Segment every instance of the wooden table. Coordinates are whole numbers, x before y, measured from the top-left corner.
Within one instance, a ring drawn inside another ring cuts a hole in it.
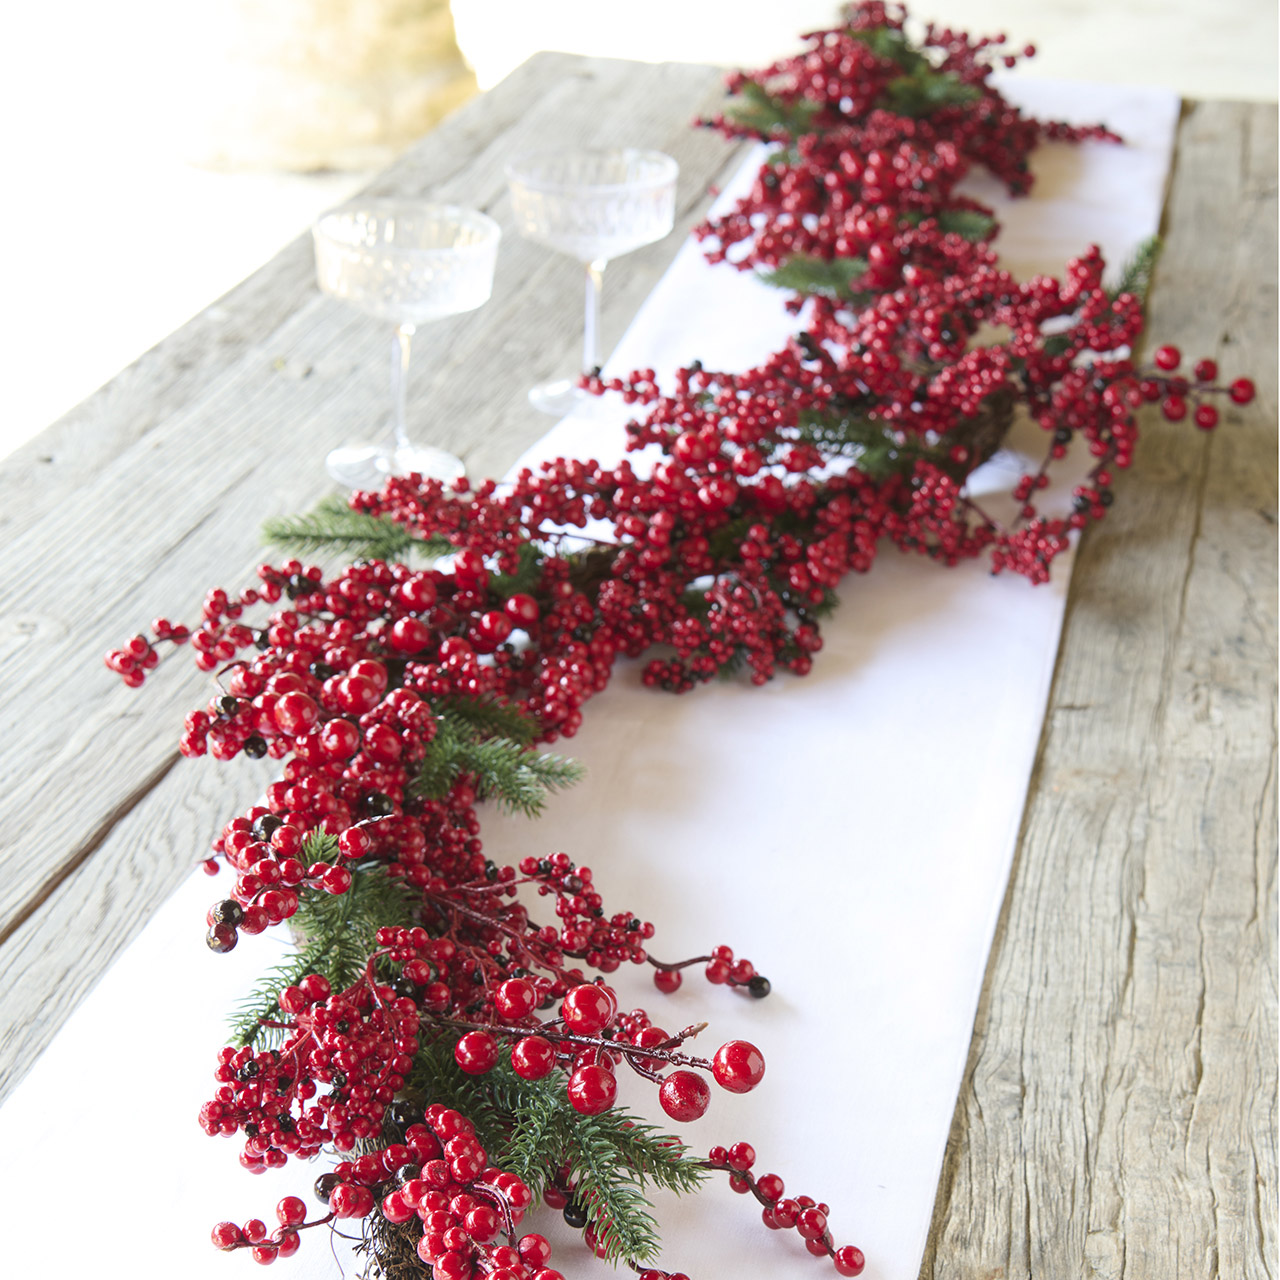
[[[1138,461],[1109,520],[1088,535],[1077,563],[1050,708],[939,1187],[922,1277],[1262,1277],[1276,1274],[1276,812],[1275,807],[1276,109],[1201,102],[1184,109],[1150,332],[1258,378],[1260,398],[1209,436],[1146,416]],[[184,710],[202,701],[200,677],[169,672],[141,700],[102,670],[99,654],[134,631],[161,602],[193,612],[206,585],[248,580],[264,516],[304,509],[328,488],[319,460],[384,400],[384,334],[316,293],[309,239],[304,237],[4,463],[0,473],[5,727],[0,821],[7,873],[0,888],[0,1096],[13,1087],[75,1005],[207,846],[236,782],[224,767],[175,770],[177,730]],[[678,233],[702,217],[709,187],[736,168],[738,156],[688,121],[718,102],[718,73],[697,65],[654,66],[543,54],[446,122],[377,181],[376,194],[430,194],[483,208],[511,227],[501,166],[514,149],[539,143],[628,140],[675,154],[682,167]],[[548,425],[525,406],[523,388],[575,360],[580,280],[568,263],[509,235],[490,306],[422,335],[412,397],[431,406],[432,438],[466,457],[471,474],[498,474]],[[609,347],[673,256],[680,234],[611,266],[604,321]]]

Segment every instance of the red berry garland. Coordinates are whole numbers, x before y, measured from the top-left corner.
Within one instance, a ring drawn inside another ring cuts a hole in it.
[[[381,493],[355,495],[354,510],[453,554],[431,570],[371,558],[331,573],[295,560],[259,568],[257,585],[235,595],[213,589],[195,630],[161,619],[106,658],[127,685],[140,686],[164,642],[191,643],[199,668],[220,673],[216,695],[186,719],[183,754],[282,760],[265,802],[226,823],[204,867],[234,872],[234,888],[209,909],[207,943],[217,953],[288,919],[301,926],[299,967],[218,1056],[215,1095],[199,1113],[205,1132],[243,1137],[239,1161],[253,1173],[329,1149],[345,1157],[315,1185],[327,1212],[310,1223],[297,1196],[277,1205],[278,1225],[218,1223],[212,1242],[268,1263],[297,1251],[302,1231],[342,1219],[362,1220],[384,1272],[449,1280],[561,1280],[542,1235],[517,1232],[538,1191],[603,1256],[627,1256],[601,1188],[563,1164],[504,1169],[466,1114],[433,1093],[463,1087],[521,1096],[579,1126],[608,1122],[623,1064],[655,1085],[662,1111],[681,1124],[705,1114],[716,1086],[740,1094],[762,1083],[765,1060],[755,1045],[734,1039],[705,1060],[684,1051],[702,1024],[669,1034],[640,1009],[622,1012],[604,977],[627,963],[651,966],[658,991],[670,995],[696,963],[710,982],[760,999],[770,982],[727,946],[675,963],[649,955],[654,926],[625,911],[607,914],[592,873],[561,852],[500,868],[483,857],[475,805],[490,792],[518,806],[572,777],[566,764],[526,749],[577,732],[586,700],[606,687],[616,658],[649,656],[645,683],[680,693],[734,665],[762,684],[781,667],[804,675],[823,646],[818,617],[847,573],[868,571],[884,541],[951,566],[975,555],[1041,583],[1070,537],[1111,506],[1113,471],[1131,464],[1143,403],[1209,431],[1221,418],[1214,398],[1244,406],[1255,394],[1248,378],[1219,386],[1216,362],[1201,359],[1184,378],[1177,348],[1158,346],[1151,367],[1133,361],[1143,324],[1140,290],[1107,288],[1096,248],[1069,262],[1061,279],[1016,280],[998,265],[991,212],[956,194],[957,182],[981,164],[1019,195],[1032,185],[1028,157],[1042,138],[1116,140],[1104,131],[1026,119],[988,83],[1004,44],[929,27],[919,47],[905,40],[902,10],[875,1],[853,6],[843,27],[811,35],[804,53],[728,83],[735,105],[712,126],[780,144],[737,207],[699,229],[711,258],[765,271],[791,294],[800,329],[781,351],[744,373],[682,368],[665,394],[651,369],[586,385],[640,407],[627,444],[660,455],[651,473],[560,458],[507,484],[392,479]],[[733,1191],[755,1196],[769,1229],[791,1229],[846,1277],[863,1271],[861,1251],[833,1243],[827,1206],[752,1171],[756,1152],[744,1142],[693,1161],[661,1142],[645,1158],[670,1160],[673,1178],[723,1170]],[[1045,431],[1044,461],[1014,483],[1015,518],[998,522],[968,493],[967,478],[997,451],[1019,406]],[[1039,510],[1051,467],[1079,442],[1095,461],[1068,514]],[[326,914],[333,905],[378,917],[353,960]],[[575,550],[563,533],[593,520],[611,524],[615,541]],[[627,1120],[614,1140],[651,1141]],[[532,902],[545,902],[558,923],[536,922]]]

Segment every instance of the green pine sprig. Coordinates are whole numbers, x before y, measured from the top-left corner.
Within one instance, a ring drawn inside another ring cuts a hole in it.
[[[1108,295],[1113,301],[1121,295],[1127,293],[1136,297],[1141,305],[1145,306],[1155,269],[1164,244],[1158,234],[1146,239],[1139,245],[1123,267],[1120,277],[1115,286],[1108,290]]]
[[[442,800],[462,773],[472,776],[478,798],[493,800],[500,808],[534,818],[541,813],[551,792],[569,787],[583,776],[582,765],[570,758],[531,750],[523,741],[504,736],[484,736],[479,726],[448,708],[441,713],[437,732],[409,788],[412,795],[431,800]]]
[[[818,103],[803,100],[789,101],[773,95],[763,85],[747,79],[742,85],[735,101],[729,103],[724,112],[726,119],[742,130],[754,133],[762,138],[794,139],[811,132],[813,119],[819,109]]]
[[[426,539],[416,538],[402,526],[387,518],[354,511],[336,494],[322,499],[310,512],[268,520],[262,528],[263,543],[300,555],[316,555],[328,552],[341,553],[353,559],[401,560],[414,548],[428,558],[449,554],[456,549],[445,538],[438,536]]]
[[[902,217],[912,225],[918,225],[930,217],[935,218],[940,231],[957,234],[972,242],[982,242],[990,239],[996,229],[996,218],[978,209],[960,207],[942,209],[936,214],[927,214],[922,211],[907,211]]]
[[[251,993],[238,1004],[231,1018],[231,1036],[240,1045],[269,1044],[280,1040],[280,1031],[263,1024],[280,1016],[278,998],[281,991],[310,973],[320,973],[337,992],[354,983],[376,947],[376,932],[382,925],[410,925],[416,894],[403,880],[389,876],[380,865],[348,865],[354,876],[348,892],[334,896],[319,890],[303,895],[290,923],[300,949],[283,963],[264,974]],[[336,863],[341,860],[335,838],[316,831],[307,839],[303,855],[308,864],[317,861]]]
[[[819,295],[857,307],[867,306],[876,296],[873,292],[857,288],[855,283],[868,272],[867,260],[857,257],[825,259],[797,253],[773,270],[759,273],[759,277],[765,284],[803,295]]]
[[[422,1105],[438,1101],[459,1110],[475,1123],[477,1136],[496,1164],[522,1178],[537,1201],[550,1179],[567,1166],[579,1200],[612,1259],[644,1262],[653,1259],[659,1247],[658,1231],[646,1192],[655,1187],[681,1194],[695,1191],[708,1174],[683,1144],[651,1124],[616,1107],[596,1116],[582,1116],[570,1104],[562,1071],[536,1081],[523,1080],[503,1062],[482,1077],[464,1075],[452,1055],[452,1037],[446,1034],[425,1042],[417,1054],[406,1092]]]

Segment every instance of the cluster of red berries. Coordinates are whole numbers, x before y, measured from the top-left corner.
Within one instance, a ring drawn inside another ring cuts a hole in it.
[[[343,1163],[316,1181],[316,1193],[337,1219],[359,1219],[375,1215],[385,1222],[412,1230],[417,1255],[437,1280],[470,1280],[474,1276],[494,1277],[498,1280],[563,1280],[561,1273],[549,1267],[551,1248],[546,1238],[536,1233],[515,1234],[532,1201],[532,1192],[519,1176],[489,1164],[489,1155],[476,1137],[473,1123],[456,1110],[434,1103],[417,1113],[406,1104],[398,1104],[394,1121],[403,1131],[403,1140]]]
[[[659,1102],[668,1116],[683,1123],[697,1119],[707,1112],[711,1095],[706,1079],[687,1068],[694,1067],[706,1072],[727,1092],[746,1093],[757,1086],[765,1074],[764,1058],[754,1045],[737,1039],[721,1046],[710,1061],[678,1052],[681,1045],[702,1027],[688,1027],[674,1035],[655,1025],[641,1008],[621,1015],[614,990],[601,982],[576,984],[565,994],[557,1017],[541,1021],[533,1014],[539,1003],[537,988],[524,978],[510,978],[499,987],[493,998],[494,1023],[474,1026],[457,1040],[454,1059],[465,1073],[482,1076],[499,1064],[501,1039],[510,1043],[509,1059],[514,1072],[523,1079],[538,1081],[559,1067],[567,1073],[567,1094],[572,1107],[582,1115],[597,1115],[611,1107],[617,1096],[616,1068],[622,1061],[642,1076],[659,1083]],[[678,1068],[663,1077],[666,1067]]]
[[[295,1254],[300,1246],[299,1230],[330,1223],[336,1215],[331,1213],[310,1223],[306,1222],[306,1204],[297,1196],[287,1196],[279,1201],[276,1211],[279,1226],[270,1232],[262,1219],[251,1219],[240,1226],[226,1221],[218,1223],[211,1231],[213,1246],[225,1251],[250,1248],[255,1261],[261,1264],[271,1264],[278,1257],[287,1258]]]
[[[1019,55],[1001,51],[1005,38],[972,40],[962,33],[928,26],[919,45],[909,45],[903,33],[906,10],[874,0],[849,7],[844,26],[808,35],[806,50],[753,73],[732,72],[725,81],[732,100],[728,111],[702,122],[732,138],[753,137],[787,144],[763,166],[752,190],[730,212],[699,227],[696,234],[714,240],[711,261],[731,261],[740,268],[776,268],[795,255],[862,262],[858,278],[847,281],[855,292],[892,290],[908,264],[947,274],[966,272],[994,258],[985,245],[972,245],[949,229],[955,212],[982,214],[983,241],[991,235],[990,211],[954,191],[976,164],[985,167],[1018,196],[1032,186],[1028,158],[1042,140],[1119,140],[1103,127],[1042,122],[1025,116],[989,82],[994,65],[1013,66]]]
[[[708,1154],[707,1167],[728,1171],[731,1189],[740,1194],[752,1194],[761,1205],[764,1225],[773,1230],[794,1228],[804,1241],[806,1250],[815,1256],[831,1258],[839,1275],[849,1277],[861,1275],[866,1262],[861,1251],[851,1244],[836,1248],[828,1224],[830,1207],[805,1195],[784,1198],[785,1185],[777,1174],[753,1175],[752,1168],[756,1160],[756,1152],[750,1144],[740,1141],[729,1147],[715,1146]]]

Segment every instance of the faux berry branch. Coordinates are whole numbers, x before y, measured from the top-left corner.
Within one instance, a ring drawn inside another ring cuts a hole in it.
[[[660,1242],[647,1191],[692,1192],[717,1172],[758,1202],[767,1228],[790,1228],[846,1277],[862,1272],[862,1253],[834,1243],[827,1206],[754,1172],[755,1152],[745,1141],[696,1158],[682,1143],[614,1105],[621,1066],[655,1084],[664,1114],[682,1124],[706,1112],[714,1085],[738,1094],[761,1084],[765,1060],[753,1044],[730,1040],[706,1059],[690,1050],[704,1023],[669,1032],[640,1009],[622,1013],[606,977],[626,963],[650,967],[659,992],[674,992],[690,965],[742,997],[768,996],[769,981],[726,946],[678,963],[652,957],[653,925],[624,910],[608,913],[592,872],[559,853],[498,867],[482,851],[476,805],[485,800],[528,814],[578,774],[574,762],[533,748],[576,733],[585,701],[605,687],[618,657],[648,657],[644,682],[676,692],[740,668],[761,684],[781,667],[803,675],[822,646],[819,620],[847,573],[868,571],[884,542],[951,564],[977,555],[1041,583],[1070,536],[1109,508],[1113,472],[1132,461],[1139,405],[1160,400],[1166,418],[1216,426],[1215,398],[1246,404],[1254,393],[1246,378],[1222,388],[1211,360],[1180,378],[1178,351],[1160,346],[1150,368],[1134,363],[1154,243],[1108,288],[1096,248],[1068,263],[1062,279],[1014,280],[993,252],[994,214],[955,190],[974,165],[986,166],[1017,196],[1031,187],[1028,158],[1041,139],[1117,141],[1108,131],[1028,120],[989,83],[1003,44],[930,27],[918,46],[903,34],[904,11],[874,1],[854,6],[839,29],[811,34],[801,55],[729,80],[730,104],[709,126],[776,144],[747,197],[699,229],[710,255],[786,289],[799,330],[781,351],[745,373],[682,368],[665,394],[651,369],[585,384],[642,407],[627,443],[660,455],[652,471],[561,459],[502,484],[392,479],[384,490],[271,525],[270,538],[298,555],[340,551],[356,560],[332,573],[294,559],[260,568],[256,587],[208,593],[198,628],[158,621],[106,660],[132,686],[158,663],[160,644],[192,642],[198,667],[218,674],[215,696],[186,719],[183,754],[282,760],[264,800],[224,825],[205,870],[234,872],[234,889],[208,911],[208,943],[215,952],[287,921],[297,949],[238,1012],[200,1120],[207,1133],[241,1136],[241,1163],[252,1172],[333,1151],[339,1162],[316,1181],[319,1216],[293,1195],[277,1205],[278,1225],[219,1223],[213,1243],[268,1263],[297,1251],[304,1229],[359,1221],[374,1270],[395,1280],[558,1280],[546,1238],[521,1227],[538,1200],[560,1211],[600,1257],[626,1261],[647,1280],[684,1278],[653,1267]],[[998,451],[1018,411],[1045,430],[1044,462],[1015,482],[1016,517],[1002,525],[970,494],[967,478]],[[1039,511],[1050,468],[1080,442],[1095,461],[1068,514]],[[571,536],[591,519],[612,528],[604,543]]]

